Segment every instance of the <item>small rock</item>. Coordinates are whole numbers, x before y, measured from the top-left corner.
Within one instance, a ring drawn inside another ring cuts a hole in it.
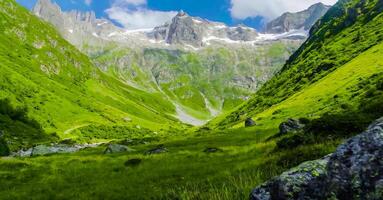
[[[223,152],[223,150],[218,148],[207,148],[203,151],[206,153],[210,153]]]
[[[107,154],[117,153],[124,152],[131,152],[136,151],[132,149],[127,146],[123,145],[115,144],[109,144],[107,148],[105,149],[104,153]]]
[[[245,127],[251,127],[256,125],[255,121],[251,118],[247,118],[245,122]]]
[[[296,131],[303,128],[305,126],[298,122],[298,120],[293,119],[289,119],[285,122],[282,122],[279,126],[279,134],[281,134],[282,135],[287,133]]]
[[[168,149],[163,146],[164,145],[159,145],[159,146],[146,152],[145,154],[150,155],[155,154],[159,154],[168,152]]]
[[[125,162],[124,165],[128,167],[129,166],[130,166],[134,167],[139,165],[142,161],[141,159],[135,158],[133,159],[131,159]]]

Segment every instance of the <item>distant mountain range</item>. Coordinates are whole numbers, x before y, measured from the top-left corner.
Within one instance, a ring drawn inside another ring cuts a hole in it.
[[[217,43],[258,43],[270,40],[289,39],[293,39],[304,40],[307,36],[307,32],[316,21],[327,11],[329,7],[321,3],[316,4],[301,12],[295,13],[286,13],[267,24],[265,33],[260,33],[253,28],[242,25],[234,27],[230,27],[222,23],[214,22],[197,17],[193,17],[182,11],[181,11],[169,22],[151,29],[139,30],[126,30],[116,26],[110,21],[106,19],[96,19],[94,12],[87,12],[83,13],[78,11],[62,12],[59,6],[49,0],[38,0],[33,10],[36,15],[50,22],[57,27],[62,34],[73,43],[83,43],[82,38],[89,37],[95,40],[104,39],[102,40],[123,41],[129,43],[146,43],[152,46],[157,44],[163,46],[169,44],[178,44],[189,45],[193,48],[208,46],[213,42]]]

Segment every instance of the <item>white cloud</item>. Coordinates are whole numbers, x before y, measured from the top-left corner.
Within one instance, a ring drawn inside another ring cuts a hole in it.
[[[304,10],[308,8],[309,6],[319,2],[329,5],[335,4],[338,0],[231,0],[231,9],[230,9],[232,17],[236,19],[245,19],[249,17],[263,16],[268,20],[273,19],[279,16],[285,12],[296,12]]]
[[[162,11],[151,10],[146,8],[147,0],[115,0],[112,4],[112,6],[105,11],[108,15],[109,18],[116,21],[128,29],[136,29],[153,28],[171,20],[177,13],[173,11],[166,12]]]
[[[92,0],[85,0],[85,2],[84,0],[85,4],[89,6],[92,2]]]

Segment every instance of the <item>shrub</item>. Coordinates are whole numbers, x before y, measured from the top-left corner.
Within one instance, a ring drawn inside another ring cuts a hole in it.
[[[379,80],[377,84],[376,85],[377,90],[381,90],[382,92],[383,88],[383,80]]]
[[[310,119],[306,118],[302,118],[304,117],[297,119],[300,121],[298,122],[305,125],[310,123]]]
[[[10,152],[10,150],[8,146],[6,140],[5,142],[4,138],[0,138],[0,156],[9,156]]]

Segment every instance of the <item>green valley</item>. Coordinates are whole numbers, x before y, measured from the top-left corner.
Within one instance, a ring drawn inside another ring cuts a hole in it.
[[[239,26],[235,28],[225,27],[223,33],[221,24],[190,17],[181,10],[173,20],[173,24],[178,23],[179,27],[167,26],[165,41],[161,25],[148,33],[122,30],[101,19],[81,20],[69,25],[62,17],[70,18],[71,12],[56,12],[58,8],[48,0],[39,0],[32,13],[13,0],[0,0],[0,157],[0,199],[250,199],[254,200],[295,199],[382,199],[383,162],[383,111],[383,0],[340,0],[333,6],[313,26],[305,43],[299,35],[256,33],[253,29]],[[98,31],[92,36],[85,36],[89,29]],[[171,30],[178,38],[170,41]],[[239,33],[245,34],[239,41],[235,40]],[[103,23],[108,25],[107,29],[101,29]],[[190,31],[196,36],[190,39]]]

